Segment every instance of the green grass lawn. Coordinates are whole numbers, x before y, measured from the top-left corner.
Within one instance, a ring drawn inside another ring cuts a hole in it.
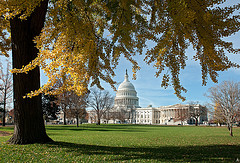
[[[233,162],[240,158],[240,128],[234,128],[234,137],[230,137],[226,127],[214,127],[174,126],[125,125],[103,125],[99,126],[87,124],[83,124],[78,128],[74,126],[47,126],[47,134],[56,142],[47,144],[19,145],[10,145],[5,143],[10,137],[8,136],[0,137],[0,162],[83,162],[168,162]],[[3,128],[0,128],[1,131],[8,131],[13,132],[13,128],[7,127]]]

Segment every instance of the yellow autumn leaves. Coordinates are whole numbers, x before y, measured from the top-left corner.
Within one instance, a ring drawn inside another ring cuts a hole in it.
[[[205,84],[208,76],[215,82],[219,71],[225,70],[231,67],[239,67],[239,65],[231,62],[226,55],[226,51],[233,53],[238,53],[240,49],[234,49],[232,43],[224,41],[223,37],[232,35],[239,30],[240,26],[239,20],[240,16],[233,13],[239,9],[240,3],[234,6],[222,8],[216,7],[217,4],[225,2],[211,0],[207,1],[187,0],[166,1],[124,0],[117,1],[113,0],[108,1],[90,0],[85,1],[79,0],[49,0],[48,10],[44,27],[41,34],[35,38],[36,47],[39,49],[38,57],[21,69],[14,69],[13,73],[26,73],[39,65],[49,79],[43,87],[28,94],[29,97],[37,95],[42,92],[46,93],[55,94],[60,93],[66,90],[73,90],[80,95],[87,90],[88,85],[96,85],[101,88],[101,80],[108,82],[114,88],[114,70],[118,62],[120,56],[122,55],[133,64],[134,77],[136,77],[136,73],[140,68],[134,58],[134,56],[143,53],[144,48],[148,48],[146,54],[145,61],[149,64],[153,63],[157,70],[156,77],[163,73],[162,86],[165,87],[172,85],[178,98],[184,99],[180,92],[187,90],[181,85],[179,78],[180,70],[185,68],[187,57],[185,51],[191,44],[196,51],[195,60],[199,60],[202,67],[202,72],[203,84]],[[32,12],[41,2],[41,0],[2,0],[0,3],[0,52],[6,55],[10,48],[10,43],[7,31],[9,31],[9,19],[14,16],[18,16],[22,19],[28,19]],[[59,89],[49,92],[49,88],[55,85],[57,81],[64,79],[64,83]],[[150,49],[145,45],[148,40],[152,41],[157,45]]]

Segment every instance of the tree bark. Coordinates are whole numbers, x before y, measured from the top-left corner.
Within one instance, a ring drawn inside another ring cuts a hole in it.
[[[230,124],[226,125],[228,126],[228,129],[230,133],[230,136],[233,136],[232,127],[232,125]]]
[[[63,114],[64,118],[63,116],[63,124],[66,125],[67,124],[66,121],[66,106],[64,104],[64,109]]]
[[[5,118],[6,112],[5,107],[4,105],[3,111],[2,122],[2,126],[5,126]]]
[[[6,110],[6,84],[5,86],[4,90],[5,88],[4,95],[3,108],[3,115],[2,126],[5,126],[5,122]]]
[[[195,126],[198,126],[198,118],[195,118]]]
[[[75,123],[77,123],[77,127],[79,127],[79,118],[77,114],[76,118],[77,122]]]
[[[26,94],[32,91],[37,90],[40,86],[40,71],[39,66],[33,70],[28,72],[28,74],[14,74],[13,77],[14,103],[15,127],[13,136],[8,140],[11,144],[24,144],[41,143],[45,143],[53,140],[47,136],[44,124],[41,102],[41,96],[30,98],[23,98]],[[39,35],[44,25],[45,18],[48,4],[48,0],[43,0],[39,6],[35,8],[34,12],[25,20],[20,20],[18,16],[15,17],[10,20],[11,31],[12,45],[12,58],[13,68],[19,69],[30,62],[36,57],[39,52],[33,40],[35,37]]]
[[[99,114],[100,110],[97,110],[97,124],[95,125],[100,125],[101,124],[100,121],[100,112]]]
[[[100,125],[100,119],[98,119],[97,124],[98,125]]]
[[[230,130],[230,136],[233,136],[232,127],[231,125]]]

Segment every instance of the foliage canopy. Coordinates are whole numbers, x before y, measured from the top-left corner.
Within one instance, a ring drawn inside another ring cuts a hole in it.
[[[194,59],[199,60],[202,68],[202,82],[205,86],[208,75],[215,83],[217,80],[218,72],[233,67],[239,67],[239,65],[230,61],[226,55],[226,52],[236,54],[240,50],[234,48],[232,42],[223,41],[223,38],[230,36],[239,31],[240,27],[240,17],[237,13],[239,9],[240,4],[236,4],[232,6],[220,7],[219,4],[224,4],[225,0],[165,0],[161,1],[155,0],[84,0],[49,0],[47,15],[44,27],[40,35],[35,38],[36,47],[40,50],[37,58],[27,65],[23,65],[23,69],[14,69],[13,72],[18,73],[26,73],[39,65],[50,80],[43,87],[28,94],[29,97],[36,95],[43,92],[53,94],[61,93],[65,90],[71,91],[73,90],[80,95],[87,90],[88,85],[96,85],[101,88],[100,80],[108,82],[114,88],[115,81],[112,79],[115,75],[114,70],[118,63],[120,55],[124,55],[125,58],[131,62],[133,66],[134,78],[136,77],[136,73],[140,68],[134,57],[137,54],[142,54],[144,48],[148,48],[146,42],[150,40],[157,44],[153,47],[147,50],[144,61],[149,64],[153,63],[157,70],[156,77],[163,73],[162,86],[167,87],[171,84],[179,98],[184,99],[180,92],[187,90],[181,85],[179,78],[180,70],[186,66],[187,55],[185,51],[191,44],[196,52]],[[0,50],[5,56],[10,48],[9,33],[9,21],[13,16],[18,16],[22,19],[27,19],[37,6],[39,6],[42,0],[1,0],[0,5]],[[48,92],[49,88],[53,86],[57,80],[64,78],[65,82],[61,88],[52,92]]]

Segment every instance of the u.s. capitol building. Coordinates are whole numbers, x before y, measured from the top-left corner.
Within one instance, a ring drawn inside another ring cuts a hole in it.
[[[127,72],[126,70],[125,78],[123,82],[119,85],[114,102],[114,107],[108,111],[101,118],[101,123],[120,123],[143,124],[152,124],[173,125],[177,125],[181,124],[183,125],[196,123],[201,124],[207,121],[207,110],[204,106],[197,104],[184,104],[186,105],[179,104],[166,106],[154,107],[150,105],[144,109],[139,106],[139,99],[137,96],[137,92],[133,84],[129,81]],[[95,115],[93,111],[89,111],[89,123],[95,123],[97,120]]]

